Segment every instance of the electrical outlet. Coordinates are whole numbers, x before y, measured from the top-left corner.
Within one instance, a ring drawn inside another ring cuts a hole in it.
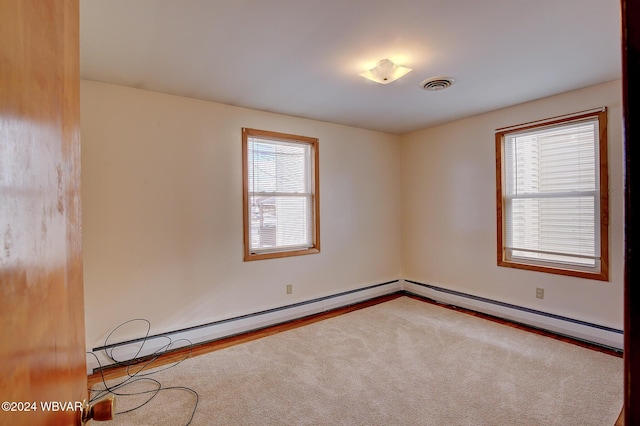
[[[286,294],[292,294],[292,284],[287,284],[286,287]]]
[[[542,288],[536,288],[536,298],[540,299],[544,299],[544,289]]]

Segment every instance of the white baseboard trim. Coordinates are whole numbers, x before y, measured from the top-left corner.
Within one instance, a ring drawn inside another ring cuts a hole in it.
[[[87,355],[87,375],[91,374],[100,366],[109,366],[115,362],[106,355],[106,350],[111,350],[114,358],[118,360],[128,360],[145,357],[159,351],[164,351],[169,342],[174,342],[169,349],[177,349],[181,347],[209,342],[275,325],[375,298],[381,296],[398,292],[402,290],[400,279],[335,294],[307,301],[218,321],[207,324],[150,336],[145,339],[141,338],[95,347],[88,351],[94,355]]]
[[[623,331],[612,328],[574,319],[484,298],[455,291],[431,285],[408,280],[402,280],[403,290],[408,293],[426,297],[441,303],[457,306],[549,331],[581,340],[620,350],[624,348],[623,337]]]

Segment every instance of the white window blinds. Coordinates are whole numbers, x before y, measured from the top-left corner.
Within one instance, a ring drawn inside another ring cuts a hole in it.
[[[314,235],[313,150],[311,144],[269,139],[263,137],[249,136],[247,140],[248,190],[249,214],[249,252],[254,253],[262,253],[306,249],[314,245]]]
[[[600,239],[599,134],[598,117],[508,134],[504,138],[504,174],[505,256],[507,260],[520,259],[547,264],[570,264],[578,269],[582,268],[600,270]]]

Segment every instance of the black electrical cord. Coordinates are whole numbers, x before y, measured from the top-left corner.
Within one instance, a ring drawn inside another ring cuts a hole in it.
[[[121,360],[116,359],[113,354],[114,346],[103,349],[106,356],[117,365],[127,365],[126,378],[118,383],[108,385],[104,375],[104,369],[98,357],[92,352],[86,352],[95,358],[98,364],[104,389],[96,389],[92,387],[88,390],[93,394],[90,399],[90,403],[98,400],[109,394],[121,397],[149,395],[148,399],[133,408],[114,413],[118,415],[128,413],[138,409],[146,405],[162,391],[183,390],[191,393],[195,398],[194,406],[186,426],[192,423],[199,401],[199,394],[191,388],[182,386],[173,386],[165,387],[157,380],[153,379],[148,376],[173,368],[191,356],[193,343],[187,339],[181,339],[174,341],[166,336],[162,336],[169,341],[148,356],[139,357],[148,338],[151,327],[150,321],[142,318],[129,320],[119,325],[110,332],[105,340],[104,346],[108,346],[109,339],[119,329],[127,324],[138,321],[146,323],[146,332],[135,355],[129,359]],[[170,350],[172,346],[181,341],[187,342],[189,350],[185,357],[163,368],[158,368],[154,371],[142,373],[145,369],[152,368],[155,361],[162,355]],[[126,386],[140,382],[147,382],[154,385],[154,389],[144,391],[126,392]],[[131,373],[131,367],[143,365],[136,371]],[[147,361],[139,361],[144,358]]]

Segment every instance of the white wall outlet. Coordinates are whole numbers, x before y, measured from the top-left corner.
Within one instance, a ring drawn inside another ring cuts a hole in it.
[[[292,294],[293,290],[292,289],[292,284],[287,284],[286,287],[286,294]]]
[[[536,298],[540,299],[544,299],[544,289],[542,288],[536,288]]]

